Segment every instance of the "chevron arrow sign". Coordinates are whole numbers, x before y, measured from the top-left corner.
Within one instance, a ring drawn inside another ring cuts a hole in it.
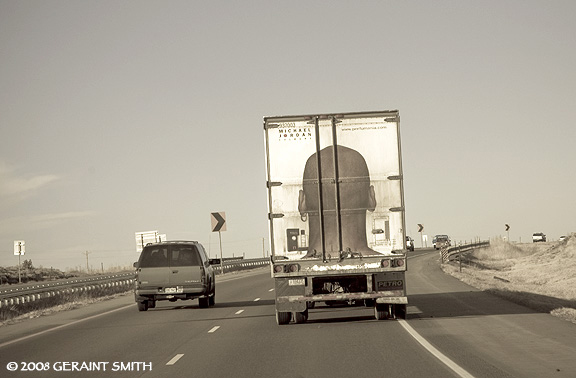
[[[225,212],[214,212],[216,213],[211,213],[211,220],[212,232],[215,232],[226,231],[226,225]]]

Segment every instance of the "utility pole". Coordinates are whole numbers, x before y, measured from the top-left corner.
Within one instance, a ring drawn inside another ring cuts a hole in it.
[[[88,255],[92,252],[86,251],[84,252],[86,253],[84,253],[86,257],[86,262],[87,274],[89,271],[89,262]]]

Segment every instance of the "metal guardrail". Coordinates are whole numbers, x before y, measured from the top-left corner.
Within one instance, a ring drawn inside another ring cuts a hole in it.
[[[33,284],[0,287],[0,308],[38,300],[66,293],[91,290],[101,287],[105,287],[125,285],[131,289],[134,281],[134,272],[92,276],[65,280],[41,282]],[[235,271],[252,269],[268,265],[271,261],[267,258],[224,260],[223,265],[213,265],[216,273],[220,274],[223,268],[224,273]]]
[[[488,241],[481,241],[479,242],[461,245],[458,245],[440,250],[442,259],[442,262],[449,261],[455,255],[459,255],[462,253],[469,252],[475,249],[489,247],[491,243]]]
[[[114,287],[124,287],[128,290],[133,287],[133,273],[123,277],[118,276],[100,280],[82,280],[81,284],[78,280],[72,280],[73,282],[67,284],[60,281],[60,285],[34,285],[26,290],[22,288],[0,295],[0,308],[12,306],[58,296],[66,294],[81,292],[88,292],[93,290]]]
[[[270,264],[270,258],[257,258],[255,259],[250,259],[228,260],[224,260],[223,265],[213,265],[214,269],[217,274],[221,274],[223,268],[224,273],[235,271],[251,269],[268,265]]]
[[[133,278],[134,274],[130,272],[131,273],[123,273],[89,276],[85,277],[54,281],[41,281],[34,284],[12,285],[0,287],[0,299],[15,297],[28,294],[40,293],[57,289],[84,286],[91,284],[96,284],[106,282],[111,282],[124,280]]]

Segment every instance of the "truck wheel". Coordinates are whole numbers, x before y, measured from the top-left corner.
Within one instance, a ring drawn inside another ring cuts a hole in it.
[[[378,320],[383,320],[388,319],[389,316],[388,307],[387,305],[381,305],[377,304],[374,308],[375,314],[375,318]]]
[[[156,301],[154,300],[148,300],[147,303],[147,307],[151,309],[156,307]]]
[[[307,308],[310,309],[314,309],[315,307],[315,303],[317,302],[311,301],[309,302],[307,302]]]
[[[209,306],[209,297],[199,297],[198,299],[199,307],[202,308],[208,308]]]
[[[141,311],[147,311],[148,307],[148,301],[138,301],[137,304],[138,310]]]
[[[276,311],[276,320],[278,325],[284,325],[289,323],[291,319],[291,312],[280,312]]]
[[[373,307],[375,305],[375,301],[372,299],[368,299],[364,300],[364,306],[367,307]]]
[[[308,317],[308,310],[303,311],[305,312],[296,312],[294,313],[295,321],[297,324],[304,323],[307,321]]]
[[[394,310],[395,318],[398,319],[406,319],[406,305],[404,304],[396,304],[398,305],[394,305]]]

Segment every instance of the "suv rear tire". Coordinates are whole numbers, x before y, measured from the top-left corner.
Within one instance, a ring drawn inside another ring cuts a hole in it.
[[[137,302],[138,310],[141,311],[147,311],[148,307],[148,301],[139,301]]]
[[[209,297],[199,297],[198,299],[199,307],[202,308],[208,308],[209,306]]]
[[[215,289],[214,289],[209,297],[208,302],[209,302],[209,306],[214,306],[215,304]]]

